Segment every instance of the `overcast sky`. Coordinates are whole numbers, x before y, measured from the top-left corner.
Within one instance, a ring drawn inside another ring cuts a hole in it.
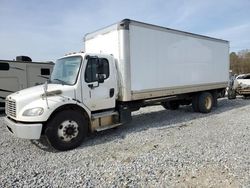
[[[238,51],[244,49],[250,49],[250,0],[140,0],[65,0],[0,0],[0,59],[13,59],[18,55],[27,55],[36,61],[41,61],[54,60],[68,52],[79,51],[83,48],[83,37],[87,33],[127,18],[158,25],[223,39],[230,41],[231,51]]]

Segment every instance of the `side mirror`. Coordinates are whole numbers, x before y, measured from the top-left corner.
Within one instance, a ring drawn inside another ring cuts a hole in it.
[[[104,81],[106,77],[106,75],[104,74],[98,74],[98,82],[100,83],[104,83]]]

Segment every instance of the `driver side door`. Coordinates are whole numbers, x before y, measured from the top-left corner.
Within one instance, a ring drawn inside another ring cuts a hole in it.
[[[88,58],[85,66],[85,70],[83,74],[82,86],[83,100],[84,104],[92,111],[94,111],[113,108],[115,107],[115,102],[117,90],[116,81],[116,77],[114,68],[112,58],[104,57],[99,57],[93,56],[95,57],[90,57]]]

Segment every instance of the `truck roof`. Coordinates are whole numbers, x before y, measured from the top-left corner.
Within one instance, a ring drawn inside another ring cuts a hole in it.
[[[108,26],[101,29],[99,29],[90,33],[87,33],[84,38],[86,40],[88,40],[96,36],[97,35],[109,32],[113,30],[122,29],[129,30],[129,25],[135,25],[139,26],[153,29],[158,30],[171,32],[180,34],[194,37],[199,38],[221,42],[224,42],[229,43],[229,41],[222,39],[220,39],[203,35],[193,33],[179,30],[173,29],[166,27],[146,23],[129,19],[124,19],[114,24]]]

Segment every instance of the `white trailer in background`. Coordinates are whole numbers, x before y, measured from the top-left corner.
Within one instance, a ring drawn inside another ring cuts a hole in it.
[[[0,107],[4,107],[5,101],[6,96],[17,91],[33,86],[42,84],[47,80],[49,79],[54,65],[54,63],[50,62],[44,63],[46,62],[40,62],[22,61],[20,58],[15,61],[7,60],[0,60]]]
[[[41,134],[45,134],[52,146],[59,150],[67,150],[79,146],[88,132],[99,131],[115,127],[130,121],[132,112],[148,105],[161,104],[167,109],[173,110],[182,105],[192,104],[194,111],[204,113],[210,112],[213,107],[217,105],[217,98],[224,96],[225,89],[228,83],[229,59],[229,41],[208,37],[125,19],[120,22],[85,36],[85,53],[79,53],[66,56],[58,60],[55,65],[51,78],[51,82],[42,86],[33,87],[8,96],[6,100],[6,116],[5,120],[7,127],[11,133],[20,138],[33,139],[39,139]],[[33,93],[29,97],[28,93]]]

